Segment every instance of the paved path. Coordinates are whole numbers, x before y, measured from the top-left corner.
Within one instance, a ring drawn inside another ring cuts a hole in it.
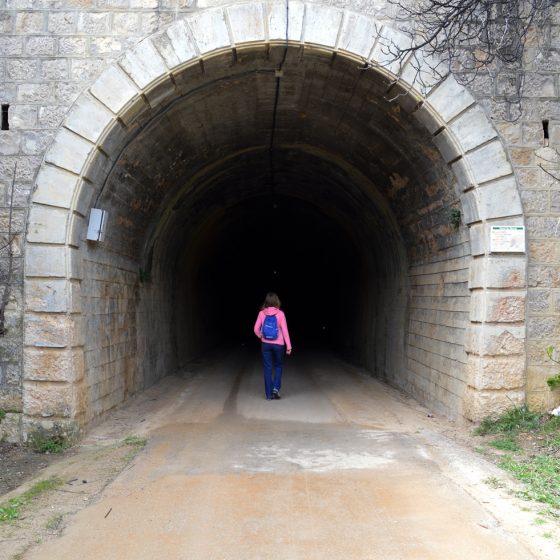
[[[121,417],[143,414],[148,420],[139,425],[149,438],[147,449],[104,492],[98,501],[72,518],[62,537],[46,543],[25,556],[31,559],[67,559],[278,560],[455,560],[526,560],[535,557],[504,531],[493,516],[451,479],[434,446],[422,434],[419,407],[412,407],[390,390],[334,358],[313,356],[288,360],[282,401],[265,401],[259,362],[245,355],[235,355],[214,364],[200,364],[181,378],[170,378],[139,408],[122,411]],[[91,438],[111,437],[124,428],[117,420],[93,432]],[[462,456],[451,457],[472,477],[480,476]]]

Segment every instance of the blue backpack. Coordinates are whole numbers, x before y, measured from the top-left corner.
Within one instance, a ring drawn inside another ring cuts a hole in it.
[[[277,319],[275,315],[266,316],[261,328],[262,335],[263,340],[274,340],[278,338],[278,324]]]

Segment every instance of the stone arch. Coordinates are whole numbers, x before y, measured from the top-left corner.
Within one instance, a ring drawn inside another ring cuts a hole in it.
[[[492,253],[489,246],[490,224],[523,226],[523,214],[513,170],[497,133],[470,93],[452,78],[425,83],[419,92],[411,82],[415,72],[409,64],[399,69],[387,59],[380,36],[399,42],[405,38],[372,18],[336,8],[290,1],[288,26],[285,4],[253,2],[197,12],[144,40],[110,65],[74,103],[45,157],[36,182],[29,219],[25,255],[24,413],[28,427],[51,417],[62,424],[77,425],[84,424],[84,395],[80,388],[84,367],[83,347],[85,332],[80,300],[81,258],[86,215],[92,204],[92,185],[104,179],[113,164],[112,149],[125,139],[127,127],[138,127],[152,107],[165,105],[176,93],[175,75],[195,65],[202,67],[226,52],[234,58],[245,49],[283,43],[287,38],[289,44],[355,60],[394,82],[405,94],[397,99],[399,107],[421,123],[430,134],[444,161],[450,165],[462,190],[462,216],[469,229],[471,256],[469,287],[471,295],[470,323],[467,329],[467,387],[461,414],[472,421],[514,402],[524,402],[526,255]]]

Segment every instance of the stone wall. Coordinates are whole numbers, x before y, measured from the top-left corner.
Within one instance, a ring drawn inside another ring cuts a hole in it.
[[[12,231],[14,253],[10,303],[6,311],[7,333],[0,341],[0,408],[12,411],[1,429],[12,435],[19,430],[18,412],[24,407],[46,420],[53,414],[60,397],[74,403],[83,397],[73,392],[64,376],[48,378],[53,406],[43,406],[34,395],[36,384],[46,380],[23,376],[23,305],[37,317],[26,335],[33,344],[48,343],[49,349],[37,350],[31,359],[51,364],[80,360],[74,351],[56,350],[58,332],[52,332],[42,314],[65,309],[70,301],[76,310],[82,295],[66,287],[45,294],[43,282],[33,283],[33,264],[42,260],[42,248],[33,244],[44,237],[46,228],[53,244],[66,224],[63,212],[57,226],[51,223],[41,228],[39,215],[28,230],[29,254],[23,254],[29,200],[43,156],[74,100],[95,80],[109,63],[143,38],[198,9],[233,2],[181,0],[0,0],[0,104],[7,105],[10,130],[0,131],[0,190],[1,220],[0,282],[7,282],[8,209],[12,182],[15,178]],[[557,404],[560,397],[547,389],[546,377],[557,370],[545,357],[544,348],[549,344],[560,346],[560,181],[555,177],[560,177],[560,102],[559,98],[560,6],[546,35],[552,47],[544,53],[536,47],[537,33],[527,57],[522,117],[511,123],[511,105],[505,102],[515,76],[492,81],[488,76],[479,76],[470,89],[493,122],[506,146],[520,187],[528,232],[527,373],[528,403],[539,410]],[[441,351],[428,352],[418,337],[437,316],[453,330],[463,325],[466,293],[466,265],[461,254],[442,268],[438,262],[420,262],[411,269],[412,294],[409,362],[411,371],[418,375],[418,390],[450,391],[454,400],[462,392],[462,372],[452,385],[429,377],[445,379],[446,369],[466,367],[462,356],[456,353],[453,345],[461,345],[462,335],[449,341],[444,333],[434,334],[448,345]],[[490,367],[501,369],[500,375],[518,377],[525,373],[525,348],[517,342],[524,339],[525,309],[517,294],[525,281],[525,257],[519,257],[517,266],[494,259],[497,267],[486,271],[487,264],[471,266],[468,288],[476,296],[479,291],[510,290],[509,302],[492,309],[480,309],[480,321],[506,320],[511,337],[497,339],[493,348],[487,349],[493,357],[508,352],[507,359]],[[322,1],[318,2],[374,15],[380,20],[390,20],[392,8],[385,3],[358,0]],[[438,293],[438,274],[453,275],[457,284],[457,305],[448,316],[446,296]],[[123,281],[121,303],[134,299],[133,280]],[[62,263],[49,262],[53,286],[60,280]],[[486,231],[472,254],[481,255],[486,249]],[[58,182],[60,205],[70,207],[66,192]],[[29,281],[23,298],[23,262],[25,257]],[[429,310],[423,304],[426,292],[436,298]],[[99,405],[102,412],[113,404],[109,396]],[[424,378],[420,372],[427,359],[431,374]],[[474,217],[468,224],[476,231],[480,218]],[[25,383],[28,402],[22,403],[22,388]],[[548,140],[544,138],[543,120],[548,122]],[[91,367],[105,367],[114,361],[110,358],[105,362]],[[92,283],[89,298],[100,288]],[[123,334],[123,345],[131,344],[131,339]],[[124,384],[114,391],[125,394]],[[35,196],[41,197],[41,184]]]

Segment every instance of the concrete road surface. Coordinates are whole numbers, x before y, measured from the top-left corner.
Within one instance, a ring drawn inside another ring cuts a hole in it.
[[[130,431],[147,435],[149,444],[130,467],[106,488],[99,500],[70,519],[62,537],[46,542],[25,556],[30,559],[129,560],[326,560],[524,560],[536,558],[520,537],[513,535],[497,516],[482,505],[486,472],[473,455],[445,443],[430,431],[426,413],[418,406],[334,357],[317,354],[287,359],[282,401],[265,401],[259,356],[241,353],[225,355],[217,362],[196,364],[181,376],[169,378],[121,411],[119,416],[91,433],[90,438],[109,438]],[[507,502],[501,506],[507,519]]]

